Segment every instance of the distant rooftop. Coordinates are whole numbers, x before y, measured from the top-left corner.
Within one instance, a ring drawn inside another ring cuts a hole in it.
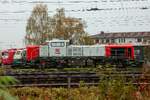
[[[124,33],[126,32],[112,33],[107,33],[101,32],[101,33],[94,35],[90,36],[93,38],[120,38],[124,37],[131,38],[146,37],[149,37],[150,39],[150,32],[130,32]]]

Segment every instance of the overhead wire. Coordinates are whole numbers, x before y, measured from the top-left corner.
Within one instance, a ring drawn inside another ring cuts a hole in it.
[[[111,2],[120,2],[121,4],[121,8],[117,7],[119,8],[100,8],[97,6],[97,3],[104,2],[108,2],[104,0],[101,1],[97,0],[91,0],[93,1],[89,0],[85,1],[82,0],[78,1],[79,0],[71,1],[59,1],[61,0],[56,1],[42,0],[37,1],[33,0],[28,1],[26,0],[0,0],[0,3],[5,4],[10,4],[8,3],[15,4],[34,4],[41,3],[50,4],[54,4],[54,3],[58,5],[58,8],[60,8],[60,6],[66,3],[71,4],[69,5],[74,4],[78,4],[82,3],[86,4],[91,3],[95,3],[96,5],[95,7],[92,7],[80,9],[69,9],[71,10],[66,9],[65,12],[78,13],[96,11],[109,11],[114,10],[112,11],[117,10],[125,10],[123,6],[123,3],[122,2],[126,0],[111,0]],[[13,11],[0,11],[0,14],[6,15],[5,14],[8,16],[12,16],[16,14],[19,14],[23,15],[27,13],[31,13],[33,11],[31,10],[17,10]],[[13,24],[13,21],[17,23],[19,22],[24,23],[26,23],[27,19],[25,18],[0,18],[0,22],[2,22],[2,21],[7,23],[12,22]],[[130,7],[126,8],[126,10],[131,9],[137,9],[146,10],[150,8],[150,6],[146,6],[148,7]],[[51,10],[48,10],[48,13],[52,13],[55,11]],[[132,0],[135,1],[139,1],[137,0]]]

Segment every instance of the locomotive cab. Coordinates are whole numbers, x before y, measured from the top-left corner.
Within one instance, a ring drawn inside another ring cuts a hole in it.
[[[130,62],[134,61],[134,49],[133,45],[129,44],[125,44],[127,45],[107,45],[106,48],[106,57],[111,61],[109,62],[116,63],[121,63],[123,65],[131,65]]]
[[[11,65],[12,64],[14,59],[13,59],[16,49],[10,49],[2,51],[2,64],[5,65]]]
[[[61,40],[55,39],[49,42],[50,52],[50,56],[59,57],[57,56],[62,56],[63,57],[67,55],[66,52],[67,49],[65,48],[68,46],[69,40]]]
[[[40,47],[40,56],[43,57],[66,57],[67,56],[66,51],[67,51],[67,47],[69,44],[69,40],[64,40],[54,39],[50,41],[47,41],[47,45],[44,45]]]
[[[106,48],[106,57],[109,57],[119,59],[128,59],[133,60],[134,58],[134,49],[132,45],[107,45]]]
[[[131,53],[131,48],[112,48],[111,51],[111,57],[114,57],[120,59],[131,59],[132,58]]]
[[[33,64],[34,66],[35,60],[36,62],[39,56],[39,46],[33,45],[29,45],[25,48],[16,50],[15,55],[14,53],[14,57],[13,66],[26,65],[32,65]]]

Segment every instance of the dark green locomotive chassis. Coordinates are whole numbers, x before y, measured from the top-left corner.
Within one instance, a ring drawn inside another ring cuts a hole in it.
[[[14,60],[14,64],[13,62],[12,66],[16,66],[20,67],[18,66],[24,67],[28,66],[29,67],[37,67],[37,66],[41,68],[42,67],[56,68],[59,67],[57,68],[62,68],[79,67],[88,67],[86,66],[96,67],[98,65],[106,66],[107,65],[115,66],[120,67],[126,67],[131,66],[129,67],[143,66],[141,65],[145,62],[143,60],[135,59],[133,60],[121,57],[108,57],[110,58],[102,57],[40,57],[35,60],[29,61],[29,62],[25,60]]]

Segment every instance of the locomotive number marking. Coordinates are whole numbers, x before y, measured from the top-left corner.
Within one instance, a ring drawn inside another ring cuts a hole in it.
[[[55,54],[60,54],[60,49],[58,48],[55,49]]]

